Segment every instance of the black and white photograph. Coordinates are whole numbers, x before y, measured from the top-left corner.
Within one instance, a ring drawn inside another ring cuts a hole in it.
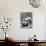
[[[20,22],[21,28],[32,28],[32,12],[21,12],[20,15]]]

